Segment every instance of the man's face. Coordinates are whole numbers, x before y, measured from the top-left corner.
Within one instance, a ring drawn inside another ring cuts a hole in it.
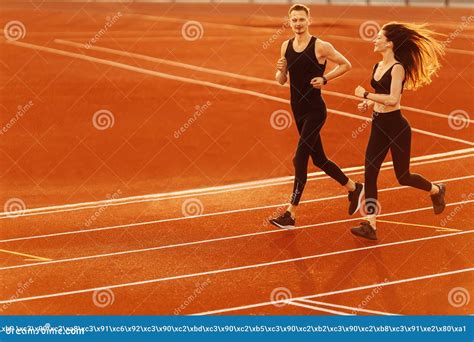
[[[289,19],[291,28],[295,34],[304,34],[307,30],[310,23],[309,17],[308,16],[305,11],[301,10],[295,10],[290,13],[290,17]]]

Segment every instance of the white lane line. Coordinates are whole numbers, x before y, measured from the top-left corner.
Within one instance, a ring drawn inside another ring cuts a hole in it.
[[[213,187],[193,189],[172,192],[135,196],[125,197],[117,199],[104,200],[92,202],[86,202],[28,209],[23,210],[21,217],[52,214],[56,213],[90,209],[105,206],[116,206],[147,202],[174,199],[195,196],[204,196],[235,191],[241,191],[266,187],[275,186],[293,183],[294,176],[289,176],[285,177],[280,177]],[[474,152],[474,148],[465,149],[411,158],[410,166],[415,166],[467,158],[473,157],[473,154],[456,155],[469,152]],[[308,182],[331,178],[321,171],[308,173]],[[363,172],[364,166],[343,168],[342,170],[346,175],[351,176],[365,173]],[[381,171],[393,169],[393,162],[383,162]],[[0,212],[0,219],[7,219],[13,217],[7,212]],[[438,159],[429,159],[442,157],[449,155],[454,156]],[[363,171],[351,172],[357,170]]]
[[[289,104],[289,100],[249,90],[231,87],[206,81],[173,75],[130,65],[128,64],[111,61],[110,60],[93,57],[87,55],[69,52],[64,50],[56,49],[18,41],[10,41],[6,43],[17,46],[51,53],[67,57],[74,58],[111,66],[130,71],[162,78],[177,81],[209,87],[236,93],[258,97],[282,103]]]
[[[333,314],[337,315],[348,316],[354,316],[354,314],[352,314],[340,311],[333,310],[325,308],[317,307],[318,306],[309,305],[294,301],[289,301],[288,304],[309,309],[316,311],[324,312]]]
[[[456,142],[461,143],[472,146],[474,146],[474,142],[468,141],[466,140],[453,137],[435,133],[427,131],[412,127],[412,131],[415,132],[426,135]],[[367,122],[371,122],[372,120],[366,117],[362,117],[362,116],[345,112],[336,110],[328,109],[328,112],[342,116],[360,120],[363,120]]]
[[[207,27],[214,27],[220,29],[242,30],[243,29],[250,31],[261,32],[269,32],[269,37],[277,31],[273,28],[255,27],[245,25],[229,24],[201,21],[199,22]],[[136,13],[127,13],[128,16],[149,20],[161,22],[181,23],[185,23],[188,19],[177,18],[138,14]],[[354,42],[363,43],[369,45],[370,43],[359,37],[354,37],[322,34],[322,37],[329,37],[340,40]],[[351,19],[335,18],[337,24],[344,22],[348,22],[353,21],[355,25],[359,26],[366,20],[362,19]],[[447,48],[446,51],[454,53],[467,54],[469,55],[474,54],[472,51],[456,49]],[[454,29],[458,28],[460,25],[438,24],[436,26]],[[284,23],[284,18],[278,18],[280,28]],[[334,25],[329,23],[328,23],[328,25]]]
[[[89,50],[93,50],[121,56],[130,57],[147,61],[164,64],[191,70],[203,72],[211,74],[249,81],[274,85],[275,86],[279,84],[274,80],[270,80],[228,72],[210,68],[164,59],[146,55],[119,50],[96,46],[91,46]],[[54,43],[83,49],[85,48],[83,44],[61,39],[55,39]]]
[[[449,52],[453,53],[462,54],[473,56],[474,56],[474,52],[472,51],[465,50],[452,48],[446,48],[446,51]]]
[[[332,35],[328,34],[329,35],[324,35],[323,34],[324,38],[329,38],[337,40],[352,42],[363,43],[367,45],[371,43],[369,43],[360,37],[352,37],[336,35]],[[459,54],[466,55],[474,55],[474,52],[472,51],[460,49],[450,48],[445,48],[445,51],[449,53]]]
[[[444,118],[449,120],[451,117],[451,119],[453,118],[448,115],[450,114],[443,114],[427,110],[417,108],[408,106],[401,106],[401,109],[425,114],[432,116],[438,117],[440,118]],[[459,121],[461,121],[469,123],[474,123],[474,120],[463,118],[464,119]]]
[[[42,46],[16,41],[12,41],[7,43],[17,46],[51,53],[73,58],[75,58],[119,68],[126,70],[149,75],[166,79],[210,87],[235,93],[247,95],[287,104],[291,102],[287,99],[269,95],[263,93],[232,87],[210,82],[168,74],[126,64],[90,56]],[[456,138],[449,136],[428,132],[420,129],[412,128],[413,131],[442,139],[453,141],[465,144],[470,146],[474,146],[474,142]],[[369,118],[336,110],[328,109],[327,111],[334,114],[352,118],[368,122],[372,121]]]
[[[31,267],[41,265],[45,265],[80,261],[100,258],[146,252],[183,247],[204,244],[237,239],[262,235],[278,233],[284,233],[288,232],[287,230],[275,229],[274,230],[255,232],[238,235],[202,240],[153,247],[115,252],[94,255],[54,260],[40,263],[41,264],[35,263],[0,267],[0,271],[14,269]],[[357,221],[362,219],[360,218],[354,218],[352,219],[348,219],[324,222],[296,227],[292,231],[336,224]],[[393,216],[402,214],[433,209],[430,207],[426,207],[396,212],[387,213],[379,215],[379,217]],[[474,202],[474,199],[469,202],[468,201],[462,202],[447,204],[448,207],[460,204],[464,205],[470,203]],[[28,240],[28,238],[20,238],[14,239],[0,241],[1,242],[9,242],[21,240]],[[460,230],[456,230],[457,233]]]
[[[0,305],[33,300],[51,298],[86,293],[104,289],[112,289],[143,285],[175,280],[225,273],[264,267],[289,263],[293,263],[298,261],[314,259],[330,256],[375,249],[418,242],[422,241],[438,239],[452,236],[469,234],[474,232],[474,230],[448,234],[400,241],[364,247],[332,252],[301,257],[268,262],[214,270],[188,274],[138,281],[98,287],[92,288],[69,291],[48,294],[21,298],[0,300]],[[302,298],[294,298],[294,300],[300,299]]]
[[[104,231],[125,228],[133,228],[133,227],[150,225],[162,223],[207,217],[225,215],[260,210],[273,208],[287,205],[287,203],[281,203],[281,204],[247,208],[224,211],[198,215],[199,216],[186,216],[164,219],[117,225],[100,227],[84,230],[74,230],[70,231],[46,234],[21,237],[0,240],[0,243],[14,242],[19,241],[53,237],[58,236],[77,234],[83,234],[100,231]],[[339,195],[330,197],[301,201],[302,204],[344,198],[348,195]],[[434,182],[447,182],[471,178],[474,178],[474,174],[470,176],[461,177],[436,181]],[[426,208],[413,209],[397,212],[400,214],[414,212],[422,210],[432,209],[432,207],[424,207]],[[449,206],[460,204],[465,204],[473,202],[474,200],[470,200],[464,201],[446,204]],[[403,187],[398,187],[378,190],[380,192],[396,190],[409,187],[405,186]],[[338,221],[336,222],[348,222],[361,219],[360,217],[348,220]],[[377,216],[382,218],[386,214],[381,214]]]
[[[399,316],[399,314],[390,313],[374,310],[365,309],[361,308],[342,305],[335,304],[331,303],[317,301],[306,299],[301,299],[298,301],[303,302],[310,303],[323,306],[333,307],[341,309],[345,309],[357,312],[371,313],[372,314],[380,315]]]
[[[262,27],[262,23],[258,27],[249,25],[231,24],[227,23],[209,22],[199,20],[200,23],[209,27],[213,27],[219,29],[223,27],[231,29],[235,29],[239,30],[246,29],[258,31],[260,32],[275,33],[275,29],[270,27]],[[167,17],[131,12],[126,12],[127,16],[160,22],[181,23],[186,23],[189,19],[185,18],[174,17],[166,16]],[[346,25],[359,26],[367,20],[363,18],[352,18],[330,17],[325,17],[318,23],[321,25],[331,26],[343,23]],[[267,23],[269,19],[276,20],[273,24],[279,27],[285,23],[285,17],[281,16],[271,16],[267,15],[263,16],[256,15],[252,15],[252,18],[257,19],[262,19]],[[455,29],[459,27],[459,23],[456,21],[447,21],[440,23],[434,23],[433,27],[440,27],[450,29]],[[461,33],[459,37],[471,36],[466,33]],[[347,37],[352,39],[354,37]]]
[[[18,252],[9,250],[1,249],[0,248],[0,253],[4,253],[13,255],[20,256],[28,258],[23,260],[33,261],[31,260],[38,261],[49,261],[53,259],[46,258],[28,254]]]
[[[201,72],[243,80],[260,83],[269,84],[275,86],[279,86],[275,80],[271,80],[250,76],[209,68],[169,60],[131,52],[96,46],[92,46],[88,49],[116,55],[130,57],[147,61],[164,64],[168,65]],[[401,106],[402,109],[445,119],[449,119],[449,115],[407,106]],[[324,95],[329,95],[358,101],[360,99],[355,96],[332,91],[321,90]],[[61,39],[54,39],[55,43],[78,48],[85,48],[83,44]],[[461,117],[459,121],[474,123],[474,121],[467,118]],[[289,88],[289,84],[285,84],[285,87]]]
[[[431,274],[427,275],[386,282],[379,283],[363,286],[353,288],[349,288],[345,289],[311,295],[302,296],[293,298],[292,300],[296,300],[316,298],[364,290],[380,287],[395,285],[416,281],[441,277],[469,272],[473,272],[474,268],[466,268],[447,272]],[[253,304],[221,309],[198,313],[194,315],[208,315],[217,314],[235,311],[260,307],[270,305],[279,304],[283,304],[287,302],[287,300],[278,300],[276,301],[264,302]]]

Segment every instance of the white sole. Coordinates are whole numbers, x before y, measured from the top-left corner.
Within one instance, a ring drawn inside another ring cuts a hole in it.
[[[290,225],[286,226],[281,225],[275,222],[269,222],[279,228],[284,229],[294,229],[295,227],[294,225]]]

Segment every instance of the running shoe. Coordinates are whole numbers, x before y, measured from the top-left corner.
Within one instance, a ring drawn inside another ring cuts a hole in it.
[[[293,229],[295,226],[295,219],[293,219],[290,212],[286,211],[285,213],[274,219],[270,219],[269,222],[279,228],[286,229]]]
[[[439,187],[439,191],[438,194],[432,195],[430,195],[433,205],[434,213],[437,214],[441,214],[444,210],[446,205],[445,198],[446,188],[445,184],[441,183],[437,184],[435,182],[435,185]]]
[[[349,191],[348,194],[349,205],[349,209],[348,211],[349,215],[353,215],[360,208],[362,197],[364,194],[364,185],[360,183],[356,182],[355,185],[356,187],[354,191]]]
[[[351,233],[355,235],[366,239],[373,240],[377,240],[376,231],[370,224],[370,223],[366,221],[362,221],[359,226],[351,228]]]

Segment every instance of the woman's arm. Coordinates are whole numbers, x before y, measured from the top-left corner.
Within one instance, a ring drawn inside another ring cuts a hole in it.
[[[394,106],[398,104],[400,100],[403,82],[405,76],[405,72],[403,66],[397,63],[392,69],[391,73],[392,79],[390,91],[390,94],[379,94],[369,93],[366,98],[367,99],[383,105],[390,106]],[[363,98],[366,90],[362,87],[358,86],[355,91],[355,95]]]

